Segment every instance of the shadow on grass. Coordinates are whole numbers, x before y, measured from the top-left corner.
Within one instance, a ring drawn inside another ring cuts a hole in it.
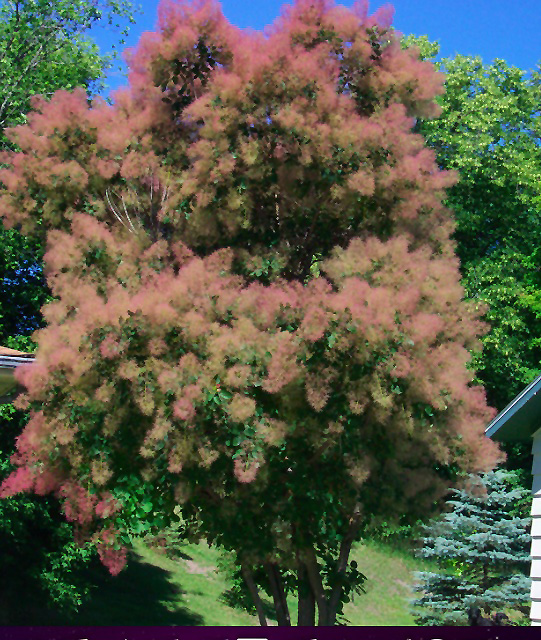
[[[127,568],[115,577],[111,576],[103,566],[97,562],[83,573],[88,583],[92,585],[90,598],[82,605],[77,613],[72,615],[62,614],[32,600],[28,593],[19,599],[10,597],[11,602],[20,602],[20,608],[10,605],[5,624],[12,625],[49,625],[106,626],[196,626],[203,624],[203,617],[190,611],[183,603],[183,590],[169,580],[169,572],[146,562],[131,552]]]
[[[228,606],[234,609],[247,612],[253,615],[256,615],[256,610],[252,602],[241,597],[232,590],[226,590],[220,595],[219,600]],[[268,620],[272,620],[276,622],[276,613],[274,608],[268,600],[262,598],[263,611]]]

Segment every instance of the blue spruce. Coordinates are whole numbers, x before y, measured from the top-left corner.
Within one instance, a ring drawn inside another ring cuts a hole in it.
[[[421,625],[468,625],[468,609],[478,608],[489,618],[502,611],[528,613],[530,580],[527,576],[530,563],[530,518],[520,517],[521,506],[529,497],[529,492],[517,485],[516,475],[511,472],[498,470],[477,476],[470,475],[464,489],[451,491],[453,498],[447,502],[450,511],[424,528],[427,536],[417,554],[436,563],[441,572],[420,572],[416,574],[418,598],[412,602],[416,622]]]

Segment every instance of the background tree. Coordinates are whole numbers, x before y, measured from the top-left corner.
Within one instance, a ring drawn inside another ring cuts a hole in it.
[[[498,59],[484,65],[479,57],[458,56],[435,63],[446,74],[445,93],[436,98],[443,109],[439,118],[430,121],[420,119],[415,126],[436,154],[439,167],[459,171],[460,181],[449,190],[446,204],[455,212],[457,252],[461,259],[462,282],[468,298],[478,304],[487,304],[485,318],[491,329],[482,337],[483,350],[474,355],[472,365],[477,370],[477,378],[485,387],[490,405],[501,410],[541,372],[541,358],[537,304],[539,286],[537,249],[540,239],[539,217],[541,173],[540,118],[541,88],[539,70],[534,70],[529,74]],[[506,467],[520,472],[523,487],[531,487],[531,451],[527,445],[504,445],[507,456]],[[403,46],[418,46],[422,58],[431,59],[438,54],[438,45],[423,37],[410,36],[403,40]]]
[[[447,500],[450,511],[425,528],[427,534],[418,555],[436,562],[441,572],[417,572],[418,583],[415,590],[422,594],[414,603],[416,618],[419,625],[467,625],[467,612],[470,607],[478,607],[490,616],[499,611],[521,611],[524,615],[529,609],[530,580],[527,576],[530,562],[530,518],[520,518],[520,502],[529,500],[528,491],[516,486],[517,479],[514,474],[499,470],[477,476],[471,476],[465,488],[452,490],[455,499]]]
[[[327,2],[301,0],[285,11],[265,36],[240,31],[227,23],[218,6],[209,0],[194,4],[165,2],[160,7],[157,34],[145,34],[131,57],[130,89],[116,93],[116,104],[89,103],[84,92],[58,92],[51,101],[37,100],[27,125],[8,133],[21,150],[6,155],[0,211],[7,223],[47,242],[46,273],[53,299],[44,309],[47,326],[38,332],[38,359],[19,375],[28,392],[18,406],[31,408],[31,420],[18,440],[14,473],[1,485],[4,497],[20,491],[53,492],[62,498],[66,516],[97,543],[102,560],[116,573],[126,561],[118,540],[126,530],[162,524],[180,503],[186,536],[220,545],[234,553],[263,624],[259,587],[271,592],[279,625],[292,624],[285,596],[288,589],[299,593],[298,623],[322,625],[334,624],[342,603],[362,582],[362,574],[348,562],[350,548],[369,518],[426,514],[459,471],[489,468],[499,459],[498,448],[482,434],[491,413],[465,362],[483,327],[473,307],[463,303],[450,214],[440,202],[455,176],[438,170],[421,137],[411,131],[415,118],[434,116],[442,78],[413,52],[402,50],[384,10],[369,19],[364,3],[347,10]]]
[[[5,127],[25,122],[32,95],[39,94],[49,96],[59,88],[85,87],[89,96],[99,89],[106,70],[112,65],[113,56],[101,53],[86,34],[97,21],[108,22],[112,28],[121,29],[120,22],[133,23],[133,5],[129,2],[65,2],[19,1],[0,3],[0,148],[15,148],[4,134]],[[75,610],[88,589],[75,570],[90,558],[92,553],[89,547],[77,547],[73,541],[73,527],[61,516],[58,501],[54,497],[19,495],[4,501],[0,507],[0,572],[11,578],[2,582],[1,597],[4,606],[0,615],[3,624],[16,624],[24,621],[15,617],[20,608],[12,605],[30,593],[33,602],[40,602],[46,597],[54,607]],[[36,346],[30,337],[34,330],[43,325],[41,307],[50,296],[42,270],[43,245],[41,241],[23,236],[16,229],[6,229],[0,224],[0,344],[32,352]],[[0,406],[0,478],[5,479],[13,469],[10,459],[16,442],[29,417],[6,403]]]
[[[486,388],[489,403],[500,410],[541,372],[538,333],[532,323],[534,316],[524,296],[528,285],[535,278],[536,266],[532,257],[540,241],[539,205],[541,201],[541,172],[540,119],[541,88],[539,71],[527,73],[499,59],[484,65],[480,57],[458,56],[437,61],[436,66],[446,74],[445,92],[436,99],[442,110],[438,119],[417,121],[416,128],[435,152],[439,167],[458,171],[461,179],[449,189],[446,204],[456,213],[455,237],[467,296],[473,300],[489,304],[486,318],[492,329],[482,338],[483,350],[473,358],[478,377]],[[438,46],[424,38],[409,37],[403,40],[403,46],[419,46],[422,57],[430,59],[437,54]]]
[[[75,1],[55,0],[1,0],[0,10],[0,130],[25,121],[25,114],[30,110],[30,98],[37,94],[49,96],[59,88],[72,89],[83,86],[93,89],[99,89],[105,70],[111,66],[113,56],[100,53],[96,44],[87,38],[87,32],[99,21],[119,30],[121,39],[127,34],[127,25],[134,22],[134,4],[128,0],[79,0]],[[2,135],[2,146],[8,141]]]

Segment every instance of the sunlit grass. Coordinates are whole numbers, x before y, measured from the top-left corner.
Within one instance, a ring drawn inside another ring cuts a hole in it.
[[[258,618],[228,604],[223,595],[230,586],[223,574],[216,571],[220,556],[219,552],[203,543],[185,545],[179,557],[171,558],[159,551],[136,542],[127,567],[118,577],[111,577],[103,567],[96,565],[87,576],[94,585],[91,598],[73,618],[47,609],[38,609],[22,612],[16,624],[106,626],[112,625],[159,626],[258,626]],[[367,576],[366,593],[355,597],[354,602],[345,607],[345,615],[352,626],[406,626],[415,624],[409,611],[408,600],[412,594],[413,572],[426,568],[426,564],[407,553],[379,543],[370,542],[355,547],[352,554],[362,572]],[[296,600],[291,596],[289,600],[292,622],[296,623]],[[269,624],[276,624],[275,620],[269,619]]]

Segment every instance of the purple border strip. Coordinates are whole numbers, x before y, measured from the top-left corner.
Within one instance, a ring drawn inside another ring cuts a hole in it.
[[[363,627],[221,627],[135,627],[126,626],[96,627],[14,627],[0,627],[0,640],[264,640],[454,640],[517,640],[539,638],[541,634],[532,627]]]

